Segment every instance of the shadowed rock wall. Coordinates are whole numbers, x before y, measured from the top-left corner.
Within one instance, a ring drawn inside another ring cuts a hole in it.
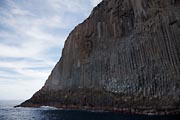
[[[32,100],[37,94],[41,96],[42,91],[59,91],[75,89],[90,89],[99,91],[103,90],[104,91],[121,95],[122,94],[131,99],[131,101],[138,99],[139,100],[145,99],[150,101],[157,98],[159,102],[167,101],[161,107],[168,106],[179,107],[180,99],[180,0],[104,0],[96,7],[95,7],[90,16],[82,23],[77,26],[69,35],[65,43],[60,60],[52,71],[43,88],[32,97]],[[44,100],[46,101],[46,97],[44,96]]]

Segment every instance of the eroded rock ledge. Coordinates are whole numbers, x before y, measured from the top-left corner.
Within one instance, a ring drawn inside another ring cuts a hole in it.
[[[167,115],[180,114],[180,109],[176,106],[178,106],[178,103],[174,102],[173,106],[169,104],[170,98],[172,96],[165,97],[164,96],[163,101],[159,102],[162,98],[142,98],[142,95],[136,96],[128,96],[125,94],[120,94],[104,91],[106,90],[87,89],[82,89],[61,90],[57,91],[45,91],[37,92],[32,98],[32,99],[26,101],[19,106],[24,107],[34,107],[49,106],[53,106],[58,108],[71,109],[81,109],[94,110],[98,110],[111,111],[124,113],[129,114],[140,114]]]
[[[73,108],[73,106],[77,108],[97,108],[122,111],[126,110],[129,111],[142,111],[138,113],[153,113],[149,111],[157,113],[175,113],[179,114],[180,102],[180,4],[179,0],[104,0],[96,7],[95,7],[90,16],[82,23],[77,26],[69,35],[65,43],[61,58],[52,71],[43,88],[35,94],[34,94],[32,98],[20,105],[26,107],[34,107],[44,105]]]

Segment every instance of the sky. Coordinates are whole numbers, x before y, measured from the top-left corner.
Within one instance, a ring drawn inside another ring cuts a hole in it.
[[[61,51],[64,45],[64,42],[68,36],[69,33],[73,30],[75,26],[84,21],[90,14],[92,10],[101,0],[0,0],[0,100],[24,100],[28,99],[38,90],[43,86],[51,71],[61,56]]]

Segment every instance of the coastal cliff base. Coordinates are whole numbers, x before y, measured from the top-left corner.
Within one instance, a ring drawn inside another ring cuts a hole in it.
[[[158,97],[141,97],[144,96],[140,94],[135,96],[133,95],[122,94],[109,92],[108,91],[92,89],[68,89],[70,90],[49,91],[45,91],[37,92],[31,99],[24,102],[20,105],[15,107],[33,107],[50,106],[58,108],[69,109],[78,109],[93,110],[97,110],[110,111],[128,114],[143,114],[147,115],[151,114],[156,115],[167,115],[180,114],[180,108],[177,107],[180,103],[175,97],[173,102],[172,96],[165,96],[160,98]],[[171,102],[173,104],[170,104],[170,100]]]

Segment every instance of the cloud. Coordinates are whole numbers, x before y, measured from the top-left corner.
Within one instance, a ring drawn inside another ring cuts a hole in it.
[[[94,6],[102,0],[27,0],[23,1],[19,0],[4,0],[0,5],[0,99],[28,99],[36,91],[41,88],[45,81],[48,77],[52,69],[59,59],[61,55],[61,51],[65,41],[68,35],[72,29],[86,18],[87,18]]]
[[[24,79],[22,80],[14,81],[7,79],[5,80],[1,80],[0,88],[1,94],[1,100],[13,99],[18,100],[22,100],[30,98],[34,92],[40,89],[40,86],[43,86],[44,82],[44,80],[37,79],[29,80],[24,80]]]

